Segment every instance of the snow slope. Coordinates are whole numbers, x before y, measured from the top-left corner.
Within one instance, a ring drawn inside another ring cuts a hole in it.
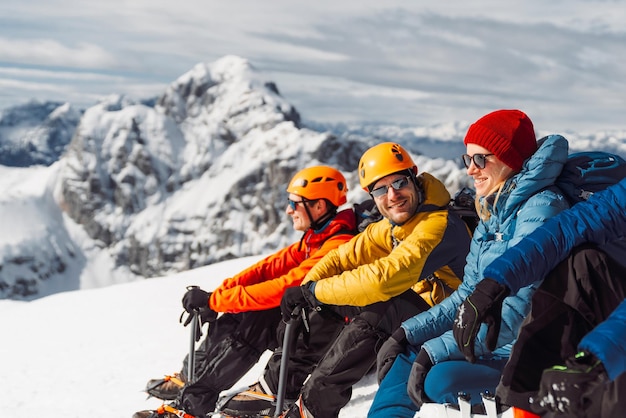
[[[260,256],[228,261],[166,277],[85,290],[59,293],[29,302],[0,300],[0,333],[5,341],[0,346],[1,366],[3,377],[0,381],[0,392],[12,418],[54,417],[73,418],[92,418],[131,417],[136,410],[157,408],[161,402],[156,399],[147,399],[142,391],[148,379],[179,371],[183,357],[189,348],[189,330],[177,322],[182,309],[180,301],[187,285],[198,285],[207,290],[212,289],[224,279],[255,262]],[[374,394],[376,383],[373,377],[364,379],[355,389],[352,402],[340,413],[343,418],[365,416]],[[256,381],[268,357],[269,351],[262,359],[235,387],[243,387]]]

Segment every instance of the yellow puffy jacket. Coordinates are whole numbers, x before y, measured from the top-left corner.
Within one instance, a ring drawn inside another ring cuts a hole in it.
[[[431,306],[441,301],[460,285],[471,238],[468,228],[458,216],[449,213],[445,208],[450,200],[450,194],[440,181],[428,173],[423,173],[418,177],[424,192],[424,201],[414,216],[402,225],[392,225],[387,218],[370,225],[361,233],[348,242],[329,252],[309,271],[302,284],[315,280],[315,296],[321,303],[339,305],[364,306],[377,302],[385,301],[406,291],[412,289],[426,300]]]

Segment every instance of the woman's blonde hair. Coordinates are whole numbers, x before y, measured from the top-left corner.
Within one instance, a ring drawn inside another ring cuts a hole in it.
[[[491,190],[486,194],[482,200],[482,202],[480,196],[476,196],[475,201],[475,205],[477,213],[479,217],[482,221],[486,221],[490,219],[491,215],[489,208],[488,197],[495,194],[492,206],[495,207],[502,193],[505,184],[508,178],[499,183]]]
[[[489,210],[489,201],[492,200],[492,206],[495,207],[503,191],[504,186],[509,179],[519,172],[519,170],[514,170],[496,157],[496,159],[501,163],[500,174],[504,178],[498,183],[487,193],[485,195],[481,203],[480,197],[476,195],[475,204],[476,210],[479,217],[482,221],[486,221],[491,218],[491,213]],[[495,194],[495,199],[489,199],[487,198]],[[510,171],[506,174],[503,174],[504,171]]]

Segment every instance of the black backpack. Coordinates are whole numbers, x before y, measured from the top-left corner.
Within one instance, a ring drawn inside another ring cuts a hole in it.
[[[619,156],[611,153],[600,151],[588,151],[570,154],[567,161],[554,184],[563,192],[570,205],[586,200],[594,193],[602,190],[626,178],[626,161]]]
[[[357,229],[358,233],[362,232],[369,224],[380,221],[383,217],[379,211],[373,199],[369,198],[359,203],[354,204],[353,208],[355,213]]]
[[[465,222],[472,234],[473,234],[480,220],[476,210],[475,201],[475,190],[466,187],[464,187],[458,191],[451,200],[448,206],[449,211],[456,214]]]

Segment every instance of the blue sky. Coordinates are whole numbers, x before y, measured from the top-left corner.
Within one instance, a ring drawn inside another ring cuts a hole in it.
[[[358,0],[305,2],[278,0],[267,2],[240,0],[121,1],[30,0],[23,2],[4,2],[0,7],[0,109],[33,99],[66,101],[87,107],[104,95],[123,92],[137,99],[160,94],[168,84],[200,62],[210,62],[229,54],[243,56],[278,85],[280,92],[297,107],[304,119],[325,122],[367,122],[424,125],[461,120],[472,121],[495,108],[520,108],[530,115],[538,129],[556,131],[576,130],[589,132],[625,128],[626,83],[626,0],[529,0],[522,2],[448,0],[444,2],[391,0],[385,1]]]

